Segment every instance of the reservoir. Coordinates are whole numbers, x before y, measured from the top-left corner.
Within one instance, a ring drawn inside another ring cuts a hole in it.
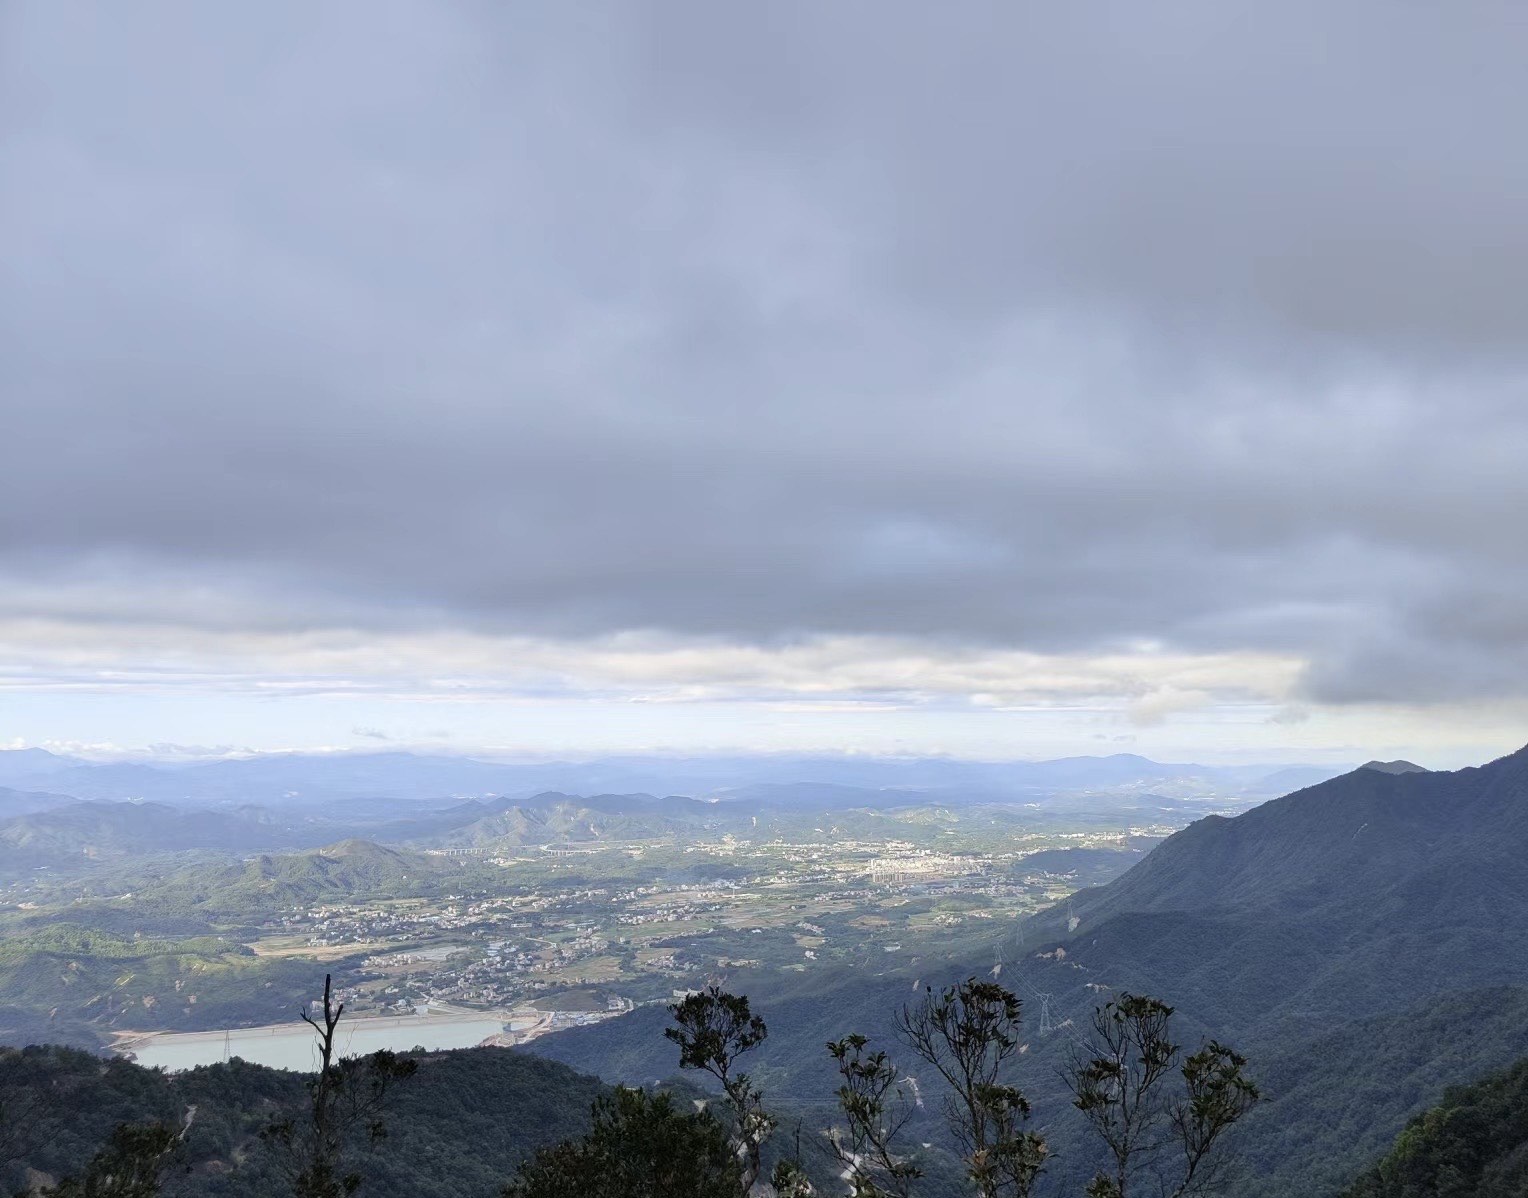
[[[317,1034],[307,1024],[300,1023],[180,1034],[156,1033],[124,1041],[118,1049],[146,1067],[178,1071],[222,1062],[235,1057],[271,1068],[310,1072],[318,1069]],[[363,1055],[382,1049],[404,1051],[418,1047],[435,1050],[472,1047],[505,1032],[503,1021],[488,1016],[436,1014],[345,1020],[336,1033],[341,1056]]]

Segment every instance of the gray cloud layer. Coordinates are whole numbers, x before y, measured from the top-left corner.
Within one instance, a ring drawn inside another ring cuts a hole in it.
[[[1317,700],[1438,699],[1528,691],[1528,395],[1528,161],[1524,10],[1511,4],[590,4],[403,3],[121,6],[37,0],[5,7],[3,43],[0,557],[13,614],[156,615],[200,623],[443,625],[571,637],[641,627],[763,643],[849,631],[1051,651],[1101,651],[1148,641],[1187,651],[1262,649],[1308,656]]]

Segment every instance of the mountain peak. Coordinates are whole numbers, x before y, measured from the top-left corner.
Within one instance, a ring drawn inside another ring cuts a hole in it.
[[[1360,768],[1394,775],[1431,772],[1424,767],[1403,759],[1388,762],[1373,760],[1364,763]]]

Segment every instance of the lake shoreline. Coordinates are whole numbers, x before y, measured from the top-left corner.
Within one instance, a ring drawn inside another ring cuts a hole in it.
[[[237,1058],[275,1068],[311,1073],[317,1066],[315,1031],[308,1025],[300,1021],[262,1026],[185,1032],[123,1031],[116,1033],[110,1051],[148,1067],[159,1067],[175,1072]],[[340,1027],[339,1049],[345,1056],[388,1048],[401,1052],[416,1048],[435,1051],[491,1044],[510,1045],[540,1034],[544,1021],[522,1011],[498,1010],[479,1012],[453,1011],[347,1019]]]

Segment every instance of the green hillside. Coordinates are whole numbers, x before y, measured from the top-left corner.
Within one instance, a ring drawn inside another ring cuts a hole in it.
[[[1383,1159],[1343,1193],[1343,1198],[1519,1198],[1528,1193],[1528,1058],[1509,1068],[1468,1086],[1449,1088],[1438,1105],[1412,1120]]]
[[[759,1060],[774,1087],[805,1095],[822,1084],[822,1063],[810,1047],[854,1029],[891,1044],[890,1012],[914,984],[987,971],[1000,951],[1003,981],[1026,999],[1033,1033],[1029,1058],[1037,1117],[1059,1146],[1075,1142],[1067,1097],[1054,1077],[1091,1009],[1105,996],[1122,991],[1160,995],[1177,1006],[1185,1040],[1211,1035],[1235,1042],[1270,1079],[1270,1102],[1244,1129],[1252,1161],[1239,1192],[1304,1198],[1318,1181],[1336,1188],[1376,1155],[1409,1117],[1443,1092],[1525,1052],[1523,989],[1528,983],[1528,757],[1528,750],[1476,769],[1434,774],[1360,770],[1257,808],[1235,819],[1207,818],[1170,838],[1122,877],[1018,927],[964,962],[910,962],[903,977],[786,983],[763,978],[751,990],[773,1033]],[[537,1050],[614,1080],[651,1078],[665,1071],[656,1019],[639,1016],[538,1041]],[[1412,1039],[1418,1021],[1435,1031],[1436,1041]],[[1040,1035],[1041,1013],[1055,1030]]]
[[[152,903],[189,902],[205,912],[222,912],[245,919],[285,907],[363,895],[404,896],[430,892],[448,881],[460,887],[466,881],[462,865],[420,853],[381,846],[364,840],[349,840],[317,850],[283,855],[263,854],[246,861],[222,866],[193,865],[167,875],[138,899]]]
[[[326,968],[344,975],[345,963],[259,956],[246,947],[264,923],[297,906],[378,896],[393,897],[437,893],[469,883],[476,873],[437,856],[351,841],[315,851],[237,861],[162,861],[108,874],[110,896],[29,912],[10,912],[0,923],[0,1043],[59,1042],[98,1047],[117,1030],[185,1030],[257,1024],[291,1016],[320,987]]]
[[[30,1094],[50,1095],[39,1119],[25,1129],[20,1160],[0,1168],[5,1193],[11,1193],[28,1167],[53,1177],[80,1169],[117,1123],[158,1118],[180,1122],[188,1108],[196,1107],[184,1160],[191,1172],[176,1177],[167,1194],[213,1198],[276,1198],[288,1194],[258,1133],[274,1113],[303,1099],[302,1077],[237,1061],[170,1076],[119,1060],[107,1062],[83,1053],[51,1047],[0,1051],[0,1095],[19,1103]],[[364,1153],[361,1165],[370,1198],[458,1198],[494,1195],[535,1147],[582,1133],[600,1083],[555,1064],[503,1048],[420,1055],[418,1072],[389,1100],[388,1137]]]
[[[283,822],[220,812],[183,810],[161,804],[116,802],[73,802],[0,820],[0,867],[17,873],[43,866],[52,868],[94,862],[110,862],[134,855],[166,853],[194,849],[240,851],[252,844],[295,845],[300,837]]]
[[[260,958],[238,942],[215,936],[180,938],[121,936],[72,923],[57,923],[20,935],[9,935],[0,944],[0,1039],[11,1043],[46,1040],[99,1045],[109,1031],[142,1029],[189,1030],[211,1027],[249,1025],[270,1020],[273,1010],[297,1011],[321,982],[324,967],[314,962]]]
[[[1494,1070],[1528,1053],[1528,988],[1514,987],[1446,995],[1400,1011],[1314,1031],[1309,1038],[1289,1041],[1284,1048],[1251,1046],[1267,1101],[1242,1128],[1240,1145],[1245,1167],[1240,1193],[1259,1198],[1303,1198],[1310,1195],[1330,1195],[1384,1153],[1405,1122],[1430,1106],[1455,1082]],[[1390,1197],[1389,1190],[1363,1191],[1364,1198]]]

